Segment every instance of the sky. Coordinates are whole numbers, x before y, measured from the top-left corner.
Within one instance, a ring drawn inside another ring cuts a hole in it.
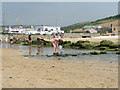
[[[119,0],[0,0],[3,2],[119,2]]]
[[[2,8],[3,24],[6,25],[15,25],[16,23],[16,19],[18,20],[18,24],[27,25],[51,25],[62,26],[66,26],[80,22],[83,22],[95,20],[103,18],[110,16],[117,15],[118,13],[118,2],[2,2]]]

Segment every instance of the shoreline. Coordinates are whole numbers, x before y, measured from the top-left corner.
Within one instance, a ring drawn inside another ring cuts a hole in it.
[[[22,52],[17,50],[9,49],[4,49],[3,47],[2,52],[2,71],[3,75],[2,80],[2,84],[3,88],[45,88],[118,88],[118,65],[113,63],[99,63],[81,62],[71,62],[57,61],[41,60],[28,58],[20,56],[20,55]],[[51,67],[54,63],[55,67]],[[7,58],[6,56],[7,54]]]
[[[91,41],[92,42],[99,42],[103,40],[110,40],[115,43],[118,43],[119,39],[120,40],[119,36],[95,36],[97,37],[85,38],[73,37],[69,37],[61,38],[65,41],[67,41],[76,42],[80,40],[86,41],[87,40]],[[16,37],[15,38],[17,38],[17,36],[19,36],[19,38],[23,39],[28,38],[28,35],[17,35],[12,35]],[[51,36],[47,35],[45,36],[43,36],[45,40],[51,41],[47,38]],[[42,35],[33,35],[31,36],[35,39],[40,36]],[[0,37],[4,38],[6,35],[4,35],[0,34]],[[8,35],[7,34],[7,36],[8,36]],[[51,37],[52,39],[52,36]]]

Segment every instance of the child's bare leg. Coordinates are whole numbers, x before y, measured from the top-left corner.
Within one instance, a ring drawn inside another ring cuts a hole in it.
[[[55,52],[57,52],[57,48],[55,46]]]

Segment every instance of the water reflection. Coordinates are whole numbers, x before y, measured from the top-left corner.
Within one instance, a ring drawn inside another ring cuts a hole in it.
[[[8,48],[8,44],[5,44],[5,48]]]
[[[2,47],[2,43],[0,43],[1,49]]]
[[[39,47],[41,48],[29,46],[16,45],[14,44],[15,45],[6,44],[2,43],[2,45],[0,42],[0,48],[10,48],[18,50],[22,50],[23,51],[23,55],[32,55],[34,56],[29,58],[31,58],[43,60],[52,60],[54,64],[56,61],[61,61],[66,60],[71,61],[75,60],[84,61],[104,62],[112,62],[110,61],[114,62],[118,62],[118,55],[115,54],[115,52],[108,51],[108,54],[98,55],[82,55],[82,54],[78,56],[74,56],[73,58],[73,56],[61,57],[57,57],[51,56],[53,57],[48,57],[49,55],[53,55],[53,47]],[[67,49],[63,48],[63,49],[65,52],[65,54],[72,54],[70,53],[75,54],[84,53],[88,53],[94,50],[81,50],[71,49]]]
[[[33,54],[32,53],[32,46],[30,44],[29,49],[29,55]]]
[[[58,59],[58,57],[54,56],[53,57],[53,62],[52,67],[56,66],[55,65],[55,63]]]
[[[43,53],[43,47],[38,47],[37,54],[38,55],[42,55]]]
[[[10,48],[12,48],[12,46],[14,45],[10,44]]]

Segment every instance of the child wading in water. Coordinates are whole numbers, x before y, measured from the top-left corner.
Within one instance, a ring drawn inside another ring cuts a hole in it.
[[[59,42],[58,35],[57,33],[54,37],[54,39],[52,43],[54,48],[54,54],[57,53],[58,53],[58,47],[59,49],[58,44]]]
[[[64,54],[64,51],[62,51],[63,41],[62,39],[59,39],[59,46],[60,54]]]
[[[10,44],[14,43],[13,42],[13,35],[11,35],[10,38]]]

